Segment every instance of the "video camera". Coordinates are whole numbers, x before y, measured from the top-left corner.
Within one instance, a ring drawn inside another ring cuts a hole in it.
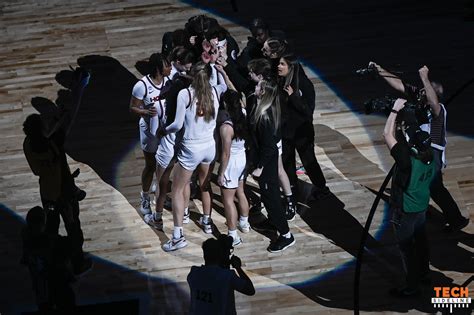
[[[428,104],[424,100],[420,100],[415,102],[408,100],[407,101],[404,108],[398,113],[397,118],[397,123],[403,122],[407,125],[416,125],[418,126],[429,123],[431,116],[430,108]],[[374,113],[383,113],[387,116],[389,115],[397,98],[395,97],[386,95],[385,97],[372,99],[364,103],[365,113],[367,115]]]
[[[221,256],[220,263],[221,267],[228,269],[230,269],[231,264],[230,260],[233,252],[233,240],[232,236],[227,235],[223,234],[220,234],[217,239],[219,243],[220,250]]]
[[[424,89],[420,89],[413,95],[406,94],[407,100],[404,108],[397,114],[397,123],[403,122],[407,125],[414,125],[418,126],[429,123],[431,116],[430,107],[427,103],[426,95]],[[381,98],[375,98],[365,102],[364,103],[365,114],[379,113],[383,113],[387,116],[389,115],[397,98],[392,96],[387,95]],[[366,68],[356,70],[356,74],[364,76],[369,76],[377,74],[377,69],[373,64]]]

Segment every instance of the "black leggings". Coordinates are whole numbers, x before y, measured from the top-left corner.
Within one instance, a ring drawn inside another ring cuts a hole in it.
[[[277,229],[281,235],[289,232],[289,227],[285,216],[280,197],[278,174],[278,152],[264,167],[261,175],[258,180],[261,194],[261,199],[268,213],[270,221]]]
[[[311,128],[304,128],[305,134],[300,136],[296,136],[292,139],[284,138],[282,140],[282,157],[283,165],[292,186],[296,187],[297,182],[296,167],[296,159],[295,150],[297,150],[307,174],[313,184],[318,188],[323,189],[326,185],[326,181],[320,166],[316,158],[314,151],[314,130],[311,125]]]

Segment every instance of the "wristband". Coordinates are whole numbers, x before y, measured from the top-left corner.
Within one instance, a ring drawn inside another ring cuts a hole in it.
[[[393,109],[392,108],[391,112],[397,114],[399,113],[397,110]]]

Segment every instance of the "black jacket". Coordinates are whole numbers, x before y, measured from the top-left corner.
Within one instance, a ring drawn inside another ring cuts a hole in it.
[[[282,91],[281,103],[282,115],[282,137],[286,139],[292,139],[295,137],[303,137],[310,134],[309,130],[313,128],[312,122],[313,120],[313,113],[315,106],[315,93],[314,86],[301,69],[300,68],[299,83],[299,87],[298,91],[292,83],[292,86],[294,91],[290,97],[285,91]]]
[[[235,61],[228,58],[226,67],[224,69],[230,80],[234,85],[238,92],[243,92],[247,96],[255,90],[255,84],[248,79],[244,74],[244,73],[240,71],[238,66]]]
[[[267,118],[262,117],[255,128],[254,134],[256,147],[257,159],[256,167],[259,168],[263,167],[265,171],[265,166],[271,165],[278,157],[278,153],[277,142],[281,139],[280,128],[275,132],[275,123],[273,117],[271,108],[267,110]]]
[[[253,59],[264,58],[262,52],[263,44],[259,43],[254,37],[250,36],[249,35],[246,47],[242,51],[237,60],[238,65],[242,68],[246,68],[249,61]],[[279,30],[270,30],[270,37],[274,37],[282,40],[286,39],[286,35],[283,31]]]

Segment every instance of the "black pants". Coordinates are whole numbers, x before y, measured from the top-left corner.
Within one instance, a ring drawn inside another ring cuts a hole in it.
[[[394,214],[392,221],[400,250],[404,267],[406,274],[406,281],[408,289],[417,289],[420,284],[420,280],[429,273],[429,248],[425,229],[426,215],[426,211],[415,213],[405,213],[398,209]]]
[[[463,219],[462,215],[459,208],[451,195],[444,185],[442,175],[442,151],[434,149],[434,159],[436,170],[436,174],[430,187],[430,195],[434,202],[439,206],[443,213],[446,220],[449,225],[456,225],[460,223]]]
[[[278,174],[278,152],[263,169],[262,173],[258,180],[261,194],[261,199],[268,213],[270,221],[277,229],[280,234],[285,234],[289,232],[289,227],[285,216],[280,197]]]
[[[58,234],[60,223],[60,215],[63,220],[66,231],[72,247],[72,260],[73,264],[80,264],[83,259],[83,253],[82,248],[84,241],[83,233],[81,227],[81,223],[79,217],[79,205],[78,201],[72,198],[67,202],[63,200],[55,201],[50,201],[42,199],[43,207],[47,211],[48,233],[54,235]]]
[[[282,139],[282,157],[283,165],[292,186],[296,187],[297,182],[296,167],[296,159],[295,150],[297,150],[307,174],[313,184],[320,189],[325,188],[326,184],[326,180],[314,153],[314,143],[315,139],[314,130],[312,125],[304,128],[305,133],[291,139],[285,138]]]

